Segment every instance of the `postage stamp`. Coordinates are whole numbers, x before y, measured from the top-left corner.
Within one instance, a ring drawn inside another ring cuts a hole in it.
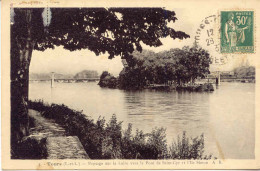
[[[254,11],[221,11],[221,23],[220,21],[221,27],[220,35],[221,37],[221,53],[254,53]]]

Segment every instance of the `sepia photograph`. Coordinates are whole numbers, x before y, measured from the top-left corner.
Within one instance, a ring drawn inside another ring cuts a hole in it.
[[[2,130],[9,131],[9,135],[4,138],[8,147],[5,151],[9,161],[22,163],[33,160],[38,169],[56,169],[69,167],[98,169],[105,168],[165,168],[171,169],[177,166],[183,168],[192,168],[192,164],[197,167],[223,167],[226,160],[248,161],[255,162],[260,159],[257,152],[257,132],[256,93],[257,89],[256,73],[259,66],[256,37],[258,7],[252,8],[252,3],[245,7],[242,1],[238,3],[241,8],[232,8],[232,3],[227,3],[227,8],[220,7],[195,9],[184,4],[175,7],[169,2],[160,6],[114,6],[108,5],[86,6],[58,6],[50,4],[60,1],[51,1],[46,5],[40,1],[25,1],[15,3],[5,4],[8,9],[9,21],[8,29],[10,34],[8,41],[2,41],[2,48],[9,44],[5,50],[7,57],[3,57],[9,64],[3,77],[2,100],[9,104],[11,110],[2,109],[2,119],[9,127],[2,126]],[[240,167],[258,168],[257,164]],[[72,159],[73,163],[65,162]]]

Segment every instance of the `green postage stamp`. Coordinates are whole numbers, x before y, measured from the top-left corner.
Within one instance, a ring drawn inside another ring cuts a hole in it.
[[[254,11],[221,11],[221,29],[220,34],[221,42],[221,53],[254,53]]]

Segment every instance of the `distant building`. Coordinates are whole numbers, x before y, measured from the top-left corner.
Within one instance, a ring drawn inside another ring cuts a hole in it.
[[[214,72],[210,72],[212,73],[208,75],[208,78],[213,78],[218,77],[219,73],[220,72],[220,77],[223,78],[231,78],[235,77],[235,73],[233,71],[216,71]]]
[[[221,72],[221,74],[220,74],[222,78],[233,78],[235,75],[233,71],[230,71],[226,72]]]

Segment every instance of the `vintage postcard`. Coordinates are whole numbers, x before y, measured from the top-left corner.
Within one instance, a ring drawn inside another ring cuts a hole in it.
[[[1,12],[2,29],[1,90],[2,112],[2,169],[153,169],[260,169],[260,113],[259,109],[260,95],[259,91],[260,43],[259,25],[260,19],[260,0],[245,1],[241,0],[219,1],[215,0],[153,1],[127,1],[111,0],[91,1],[75,0],[71,1],[53,0],[3,0]]]

